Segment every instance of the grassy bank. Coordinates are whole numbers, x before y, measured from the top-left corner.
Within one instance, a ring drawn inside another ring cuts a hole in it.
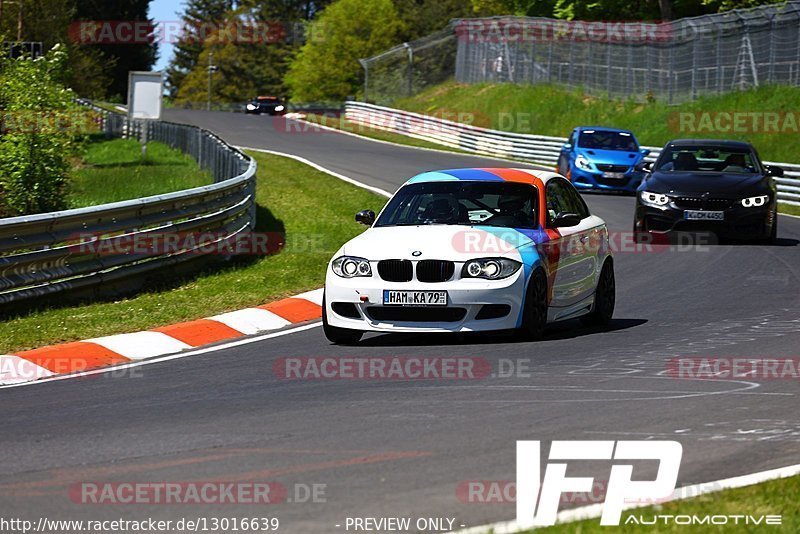
[[[579,533],[584,534],[614,532],[641,532],[649,534],[657,534],[679,532],[701,533],[730,531],[792,533],[800,532],[800,502],[797,498],[800,493],[800,475],[790,478],[775,480],[751,486],[709,494],[682,501],[678,501],[635,510],[623,511],[619,528],[600,526],[599,519],[594,519],[535,530],[530,533]],[[732,522],[727,526],[690,526],[660,523],[655,525],[645,525],[625,524],[627,518],[631,516],[651,522],[656,515],[660,516],[691,515],[702,517],[708,515],[733,515],[758,517],[764,515],[782,515],[782,525],[778,526],[746,526],[742,523],[737,527]]]
[[[258,230],[266,232],[286,232],[286,247],[278,255],[251,259],[205,271],[197,276],[126,299],[47,309],[0,321],[0,354],[55,343],[140,330],[211,315],[267,302],[322,286],[327,262],[340,245],[364,229],[353,220],[353,214],[361,209],[379,210],[386,199],[287,158],[254,153],[258,166]]]
[[[679,113],[752,112],[796,112],[800,106],[800,88],[780,86],[766,86],[751,90],[704,97],[695,101],[671,107],[662,102],[640,103],[629,101],[610,101],[547,85],[485,84],[468,85],[450,82],[429,89],[413,97],[396,101],[394,107],[422,113],[442,115],[455,120],[459,113],[475,125],[516,132],[566,137],[576,125],[599,125],[631,129],[644,145],[661,146],[671,139],[685,137],[722,138],[746,140],[754,144],[764,160],[800,162],[800,133],[789,128],[782,133],[748,133],[745,128],[732,132],[710,132],[706,129],[691,131],[686,120],[682,129]],[[699,114],[694,126],[700,126]]]
[[[93,142],[89,144],[81,161],[77,162],[71,174],[71,186],[68,200],[70,207],[82,207],[159,194],[210,184],[212,180],[210,173],[201,170],[195,161],[190,157],[161,143],[155,142],[148,143],[146,156],[142,156],[141,146],[138,141],[130,139],[116,139]]]

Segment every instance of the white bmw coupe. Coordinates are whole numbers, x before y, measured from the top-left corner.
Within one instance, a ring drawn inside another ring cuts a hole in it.
[[[546,323],[579,317],[587,324],[608,324],[615,306],[615,278],[607,228],[603,220],[591,214],[576,189],[563,177],[553,172],[524,169],[497,168],[489,169],[461,169],[427,172],[411,178],[397,191],[377,217],[370,211],[359,212],[355,219],[371,228],[341,247],[328,265],[323,306],[324,335],[335,344],[357,343],[365,332],[459,332],[515,329],[527,339],[541,339]]]

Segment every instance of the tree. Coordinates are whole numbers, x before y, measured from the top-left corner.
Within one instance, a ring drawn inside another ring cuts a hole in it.
[[[233,6],[233,0],[189,0],[182,16],[183,30],[174,48],[174,54],[166,71],[166,83],[171,96],[176,95],[184,79],[196,66],[204,45],[205,39],[211,35],[206,33],[207,29],[224,22]]]
[[[127,93],[128,77],[128,72],[134,70],[150,70],[156,61],[157,53],[157,42],[149,43],[136,43],[85,45],[83,46],[93,46],[99,55],[108,67],[109,84],[107,90],[107,94],[117,98],[124,98]],[[92,21],[148,21],[147,13],[151,0],[74,0],[76,5],[75,16],[77,20]]]
[[[241,102],[249,99],[258,94],[285,94],[286,90],[283,80],[291,53],[291,45],[281,42],[237,42],[234,33],[223,39],[219,34],[211,35],[205,42],[195,67],[183,79],[176,95],[175,104],[191,107],[203,107],[208,97],[208,71],[209,55],[213,53],[213,63],[218,70],[212,75],[211,96],[213,102]],[[232,24],[238,17],[231,17],[227,22]],[[244,19],[239,19],[239,23],[246,23]]]
[[[362,73],[357,59],[372,56],[396,44],[403,29],[396,9],[390,0],[338,0],[327,7],[310,25],[307,40],[291,64],[286,78],[286,82],[295,101],[340,101],[359,91]]]
[[[403,25],[403,30],[400,41],[411,41],[438,31],[446,27],[450,20],[456,18],[466,18],[474,16],[471,0],[393,0]]]

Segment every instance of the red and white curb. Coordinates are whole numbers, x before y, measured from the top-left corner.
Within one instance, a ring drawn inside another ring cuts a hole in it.
[[[264,305],[230,312],[198,320],[161,327],[146,331],[100,337],[77,342],[48,346],[37,349],[0,356],[0,385],[12,385],[60,375],[70,374],[173,354],[215,343],[281,329],[296,324],[321,318],[323,290],[318,289]]]

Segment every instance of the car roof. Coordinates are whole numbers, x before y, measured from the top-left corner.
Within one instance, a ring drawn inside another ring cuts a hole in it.
[[[601,126],[580,126],[575,128],[576,131],[582,132],[586,130],[600,130],[613,132],[632,133],[630,130],[611,127]]]
[[[491,181],[500,182],[505,181],[510,182],[525,183],[536,186],[542,186],[549,180],[560,175],[553,172],[544,170],[517,168],[459,168],[425,172],[417,175],[408,180],[405,184],[447,181]]]
[[[748,142],[733,140],[711,139],[676,139],[668,142],[666,146],[675,146],[679,147],[683,146],[700,147],[708,146],[715,147],[740,148],[751,149],[752,145]]]

